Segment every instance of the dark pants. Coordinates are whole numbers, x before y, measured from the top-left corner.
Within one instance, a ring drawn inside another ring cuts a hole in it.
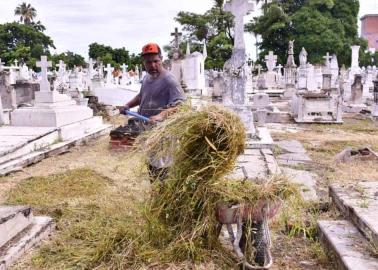
[[[161,181],[163,181],[167,178],[168,172],[168,168],[158,168],[149,164],[148,163],[148,167],[149,179],[151,183],[155,182],[157,179]]]

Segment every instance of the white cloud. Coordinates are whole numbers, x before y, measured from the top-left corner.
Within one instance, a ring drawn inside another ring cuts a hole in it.
[[[170,34],[176,26],[180,26],[174,20],[174,18],[180,10],[202,13],[209,9],[213,5],[213,0],[195,0],[187,1],[161,0],[157,1],[147,0],[139,0],[135,1],[127,0],[70,0],[60,1],[30,0],[26,2],[31,4],[37,11],[37,20],[40,20],[47,28],[46,33],[53,39],[58,52],[69,50],[87,56],[88,46],[91,42],[96,42],[115,47],[124,47],[133,53],[138,53],[143,45],[148,42],[154,41],[162,45],[168,44],[171,38]],[[14,9],[24,1],[18,0],[0,0],[0,23],[18,20],[14,15]]]
[[[213,5],[213,0],[97,0],[0,0],[0,23],[13,21],[18,19],[14,16],[14,9],[23,2],[30,3],[37,11],[37,18],[47,27],[46,34],[53,39],[58,52],[70,50],[87,57],[88,45],[93,42],[109,45],[115,48],[124,47],[132,53],[139,53],[140,49],[145,43],[153,41],[163,46],[169,43],[172,38],[170,34],[179,24],[175,22],[174,18],[179,11],[187,11],[199,13],[203,13]],[[361,9],[360,16],[378,7],[378,0],[360,0]],[[250,36],[246,36],[247,51],[254,57],[254,39]]]

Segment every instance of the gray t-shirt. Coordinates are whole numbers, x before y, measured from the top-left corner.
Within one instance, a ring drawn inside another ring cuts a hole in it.
[[[176,80],[174,76],[170,72],[166,71],[156,79],[152,79],[150,75],[146,75],[142,82],[142,86],[139,95],[141,99],[139,110],[139,114],[144,116],[149,117],[159,114],[163,110],[169,107],[175,106],[185,100],[185,97],[182,89],[180,85]]]

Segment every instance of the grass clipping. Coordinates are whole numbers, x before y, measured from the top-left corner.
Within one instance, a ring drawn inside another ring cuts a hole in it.
[[[196,111],[192,111],[185,108],[139,138],[139,147],[156,157],[172,156],[173,162],[169,169],[167,179],[163,182],[155,181],[150,199],[146,206],[145,215],[147,222],[147,241],[159,251],[159,259],[161,263],[186,261],[205,262],[209,259],[229,264],[234,262],[230,253],[224,249],[220,243],[216,228],[218,223],[216,219],[216,204],[226,202],[231,204],[246,203],[253,204],[260,200],[282,200],[297,192],[296,188],[281,177],[276,177],[261,185],[246,181],[227,180],[226,177],[235,167],[236,158],[243,152],[246,138],[244,125],[236,114],[221,106],[211,105]]]

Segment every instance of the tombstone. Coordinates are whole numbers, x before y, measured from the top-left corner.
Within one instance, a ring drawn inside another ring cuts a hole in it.
[[[310,91],[316,91],[318,89],[316,79],[316,75],[314,66],[311,64],[307,64],[307,90]]]
[[[350,74],[349,75],[349,79],[352,81],[354,81],[355,77],[353,76],[356,74],[360,74],[361,72],[361,70],[359,66],[359,52],[360,46],[354,45],[355,46],[351,46],[352,51],[351,66]]]
[[[171,36],[174,36],[174,51],[179,51],[179,44],[180,38],[182,35],[182,33],[178,32],[178,28],[176,26],[175,31],[176,32],[171,33]]]
[[[362,77],[360,74],[356,74],[354,83],[352,84],[351,91],[351,96],[350,103],[353,104],[362,104],[363,102],[363,92]]]
[[[128,70],[128,65],[124,64],[123,63],[121,67],[122,69],[122,74],[121,85],[125,85],[124,86],[129,84],[130,82],[128,71],[127,68]]]
[[[88,75],[87,73],[89,80],[92,80],[94,76],[94,62],[92,58],[90,58],[88,62]]]
[[[285,88],[285,84],[284,77],[282,73],[283,66],[280,64],[276,67],[277,77],[277,86],[280,88]]]
[[[296,112],[294,118],[297,123],[342,123],[341,98],[337,98],[327,95],[323,93],[318,93],[306,92],[308,93],[298,94],[297,93],[296,108],[292,110]]]
[[[224,80],[222,72],[216,71],[212,71],[213,85],[213,89],[212,96],[214,101],[217,101],[222,95],[225,90]]]
[[[344,64],[340,70],[339,82],[339,86],[340,92],[343,98],[343,100],[349,100],[351,93],[351,85],[347,77],[347,69],[346,71]]]
[[[323,78],[322,89],[324,92],[330,92],[332,87],[332,74],[325,74],[327,73],[323,74]]]
[[[183,75],[182,82],[186,85],[187,91],[196,96],[207,95],[206,91],[205,70],[205,61],[207,56],[206,51],[206,45],[204,45],[203,53],[195,52],[185,56],[183,63]]]
[[[3,109],[1,94],[0,95],[0,126],[4,125],[6,123],[4,114]]]
[[[277,58],[277,56],[273,54],[273,51],[269,51],[269,53],[265,58],[267,69],[268,70],[266,74],[265,75],[265,87],[269,89],[278,87],[277,86],[277,76],[274,70],[276,66]]]
[[[297,72],[298,79],[297,82],[297,89],[302,90],[308,90],[307,85],[308,76],[307,63],[307,55],[308,55],[304,47],[302,47],[302,49],[299,55],[300,65]]]
[[[51,61],[47,61],[47,56],[41,56],[41,61],[37,62],[37,66],[41,68],[40,91],[35,92],[35,105],[32,107],[24,107],[14,110],[11,114],[11,126],[24,126],[47,127],[59,127],[88,119],[93,116],[92,110],[84,106],[77,106],[75,101],[72,100],[68,95],[60,94],[56,91],[51,91],[47,76],[48,68],[52,66]]]
[[[286,88],[292,88],[296,85],[296,81],[297,67],[294,60],[294,41],[289,41],[288,54],[287,62],[284,69],[285,82]]]
[[[170,71],[176,79],[180,84],[184,84],[184,64],[182,60],[181,58],[180,60],[180,55],[179,51],[175,51],[174,53],[173,51],[173,57],[171,61],[171,69]]]
[[[324,65],[325,67],[325,72],[330,72],[331,66],[331,62],[332,56],[330,56],[328,52],[327,52],[325,56],[322,57],[325,59]]]
[[[115,68],[111,67],[112,66],[108,63],[106,68],[105,71],[107,72],[106,77],[106,85],[112,85],[112,77],[113,79],[112,73],[114,69]]]
[[[339,74],[339,69],[337,57],[335,54],[333,54],[330,63],[330,72],[332,76],[331,77],[331,86],[332,88],[336,88],[338,86],[336,85]]]
[[[374,85],[373,93],[374,95],[374,103],[372,112],[372,116],[375,118],[378,118],[378,77],[375,77],[377,78],[373,81]]]
[[[4,65],[5,63],[1,61],[1,57],[0,59],[0,72],[3,71],[4,67]]]
[[[246,74],[244,74],[244,69],[243,67],[246,63],[245,43],[244,38],[244,16],[248,14],[249,12],[254,10],[254,5],[246,0],[233,0],[229,2],[226,2],[224,7],[225,11],[231,12],[234,16],[234,43],[233,50],[231,58],[225,64],[224,69],[229,79],[227,82],[227,87],[230,91],[230,95],[231,99],[233,105],[245,105],[245,96]]]
[[[30,77],[29,70],[26,64],[24,64],[21,66],[20,75],[20,79],[26,81],[30,80]]]

